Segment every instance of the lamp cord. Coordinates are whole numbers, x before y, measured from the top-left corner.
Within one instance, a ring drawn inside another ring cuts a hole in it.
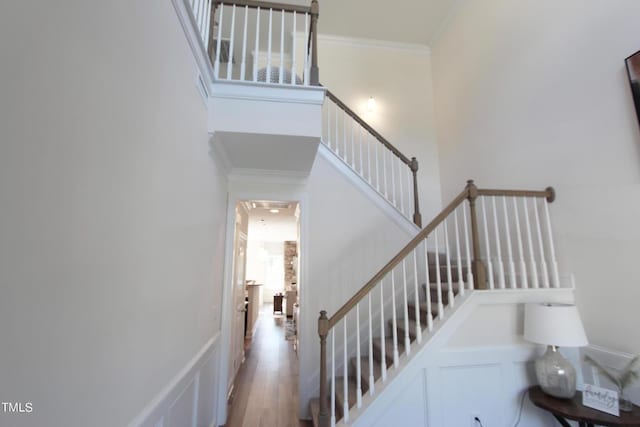
[[[527,390],[525,390],[522,394],[520,401],[520,403],[517,420],[516,421],[514,425],[514,427],[517,427],[519,424],[520,423],[523,410],[524,402],[525,398],[527,394]]]

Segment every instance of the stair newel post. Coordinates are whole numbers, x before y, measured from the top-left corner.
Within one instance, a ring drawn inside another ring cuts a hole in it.
[[[327,393],[327,368],[326,345],[326,340],[329,329],[329,320],[326,311],[320,311],[320,316],[318,320],[318,332],[320,339],[320,401],[319,424],[320,427],[330,427],[330,417],[328,407],[329,399]]]
[[[410,168],[412,172],[413,178],[414,207],[414,211],[413,220],[418,227],[422,227],[422,219],[419,207],[418,188],[417,172],[419,167],[418,160],[414,157],[411,158]]]
[[[486,275],[484,266],[480,258],[480,243],[476,207],[476,201],[478,197],[478,189],[473,180],[468,180],[466,188],[467,188],[470,213],[471,229],[472,239],[473,257],[472,270],[476,289],[486,289]]]
[[[319,86],[319,78],[318,55],[318,29],[317,25],[319,16],[319,5],[318,0],[312,0],[311,7],[311,30],[312,42],[310,78],[310,84],[315,86]]]

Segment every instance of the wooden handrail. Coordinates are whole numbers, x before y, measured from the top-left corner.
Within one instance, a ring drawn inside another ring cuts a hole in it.
[[[330,91],[331,90],[326,89],[326,96],[335,103],[352,118],[377,139],[381,143],[399,158],[409,167],[411,167],[412,161],[395,147],[386,139],[368,124]]]
[[[246,6],[250,8],[257,9],[255,8],[265,9],[284,10],[285,12],[312,13],[312,7],[308,6],[296,5],[272,2],[265,2],[253,0],[230,0],[226,1],[216,0],[214,4],[214,9],[221,4],[233,6],[233,5],[240,6]]]
[[[548,187],[543,191],[519,190],[508,190],[486,189],[478,189],[478,195],[485,196],[494,196],[517,197],[535,197],[546,198],[547,201],[551,203],[555,200],[555,191],[552,187]]]
[[[328,330],[333,327],[352,309],[390,272],[433,231],[441,224],[444,219],[448,216],[462,203],[467,199],[474,207],[475,199],[479,196],[537,197],[545,198],[551,203],[555,197],[555,192],[552,186],[543,191],[478,189],[472,180],[469,180],[464,190],[459,194],[426,226],[395,256],[340,308],[328,320]],[[474,264],[481,264],[477,226],[475,231],[473,230],[476,217],[473,209],[471,213],[472,231],[472,237],[474,248]],[[478,266],[478,270],[474,272],[481,276],[476,284],[478,288],[483,289],[484,278]]]

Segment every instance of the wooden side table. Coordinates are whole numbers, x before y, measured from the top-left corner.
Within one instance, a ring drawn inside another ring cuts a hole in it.
[[[567,420],[577,421],[580,427],[584,427],[605,426],[609,427],[633,426],[640,427],[640,407],[634,405],[633,410],[629,412],[620,412],[620,418],[582,405],[582,392],[578,391],[573,399],[559,399],[548,395],[543,392],[539,386],[533,386],[528,391],[529,398],[534,405],[551,413],[563,427],[571,427]]]

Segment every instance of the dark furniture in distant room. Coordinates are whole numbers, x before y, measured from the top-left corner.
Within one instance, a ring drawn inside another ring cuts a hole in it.
[[[283,306],[283,295],[281,294],[276,294],[274,296],[273,305],[273,309],[274,315],[277,311],[284,315]]]

